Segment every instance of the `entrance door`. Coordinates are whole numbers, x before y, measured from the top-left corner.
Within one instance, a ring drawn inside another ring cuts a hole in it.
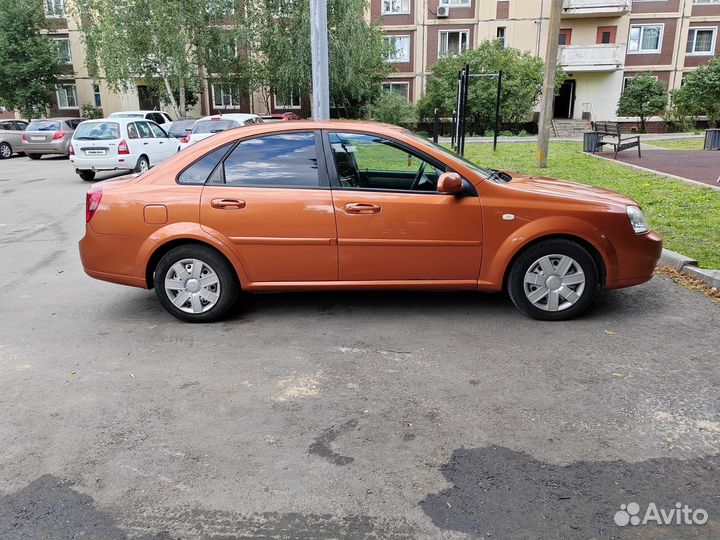
[[[573,79],[569,79],[564,82],[554,100],[554,118],[563,119],[571,119],[574,115],[574,109],[576,94],[576,81]]]

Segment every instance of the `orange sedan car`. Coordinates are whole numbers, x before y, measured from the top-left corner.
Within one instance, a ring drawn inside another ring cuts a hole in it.
[[[85,272],[96,279],[155,290],[160,303],[175,317],[192,323],[218,320],[231,309],[241,291],[263,291],[403,289],[506,291],[516,306],[531,317],[546,320],[566,320],[586,310],[602,287],[621,288],[649,281],[661,252],[662,239],[650,230],[635,200],[595,187],[482,168],[399,127],[373,123],[294,121],[260,125],[225,131],[195,145],[144,174],[96,183],[87,194],[86,233],[79,246]]]

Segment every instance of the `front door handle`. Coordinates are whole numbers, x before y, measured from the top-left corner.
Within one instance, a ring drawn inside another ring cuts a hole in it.
[[[214,199],[210,202],[212,207],[218,209],[241,209],[245,208],[246,204],[244,200],[234,199]]]
[[[345,211],[350,214],[376,214],[380,213],[381,209],[379,205],[368,203],[350,203],[345,205]]]

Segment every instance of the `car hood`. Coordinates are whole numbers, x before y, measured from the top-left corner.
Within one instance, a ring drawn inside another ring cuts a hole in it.
[[[593,186],[545,177],[532,176],[516,173],[508,173],[513,179],[504,186],[512,189],[532,194],[544,195],[569,199],[585,202],[623,206],[637,204],[633,199],[613,191]]]

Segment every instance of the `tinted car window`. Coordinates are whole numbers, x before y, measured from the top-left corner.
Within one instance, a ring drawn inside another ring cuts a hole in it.
[[[118,123],[114,122],[84,122],[78,126],[73,137],[76,140],[105,140],[120,139],[120,127]]]
[[[66,123],[72,130],[76,129],[78,125],[84,121],[83,119],[70,119],[72,120],[67,120]]]
[[[224,162],[224,184],[236,185],[303,187],[317,187],[319,183],[315,137],[313,132],[296,133],[272,135],[241,141]]]
[[[15,121],[15,123],[19,130],[24,130],[27,128],[28,124],[27,122],[19,121]]]
[[[16,128],[13,122],[0,122],[0,129],[5,130],[9,130],[14,131],[17,129]]]
[[[225,120],[219,119],[217,120],[212,120],[198,121],[194,126],[192,132],[194,134],[200,134],[215,133],[234,128],[239,127],[238,123],[232,120]]]
[[[151,113],[148,118],[159,124],[164,124],[166,120],[165,119],[162,114],[158,113]]]
[[[191,119],[189,120],[182,120],[174,122],[171,127],[169,133],[177,137],[183,137],[192,131],[193,126],[197,120]]]
[[[27,129],[29,131],[56,131],[60,129],[60,122],[56,121],[32,121],[29,125]]]
[[[223,146],[207,154],[193,164],[182,172],[177,179],[178,183],[185,184],[204,184],[215,168],[225,155],[232,144],[232,143]]]

